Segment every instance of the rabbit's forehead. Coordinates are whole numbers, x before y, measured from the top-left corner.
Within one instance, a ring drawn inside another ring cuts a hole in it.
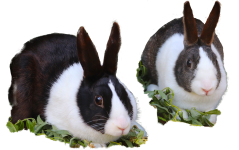
[[[111,81],[113,80],[110,80],[108,85],[111,90],[112,94],[111,102],[112,100],[111,106],[110,117],[116,118],[120,116],[128,117],[130,116],[129,114],[133,111],[133,107],[130,101],[128,94],[125,90],[126,89],[121,89],[120,93],[116,88],[120,86],[119,85],[115,86],[117,85]],[[117,84],[119,84],[123,87],[120,83]],[[132,117],[129,118],[132,119]]]
[[[195,45],[191,47],[185,48],[185,50],[183,51],[185,51],[184,55],[181,55],[181,57],[185,57],[183,58],[188,59],[193,58],[195,60],[201,59],[202,58],[202,55],[201,51],[203,51],[207,54],[205,55],[203,55],[203,57],[205,57],[209,59],[214,65],[215,67],[217,64],[216,65],[217,57],[213,51],[212,52],[211,46],[203,45],[199,44],[201,45]]]
[[[183,57],[185,57],[185,59],[199,59],[200,55],[199,54],[199,48],[201,48],[197,46],[195,47],[189,48],[185,50],[185,53]]]
[[[114,84],[112,85],[120,84],[116,76],[112,75],[105,74],[104,76],[99,79],[98,80],[93,86],[96,87],[105,86],[109,86],[107,85],[111,82]]]
[[[199,48],[200,60],[197,66],[197,69],[202,69],[206,70],[208,68],[214,69],[214,67],[212,67],[216,65],[213,65],[213,60],[215,58],[211,58],[213,57],[211,53],[206,50],[202,47]]]
[[[217,64],[216,65],[217,59],[217,58],[216,54],[212,51],[211,46],[206,46],[202,45],[204,46],[200,46],[200,50],[201,48],[206,54],[208,59],[209,58],[215,67]]]
[[[127,111],[120,99],[119,94],[117,94],[115,87],[112,82],[111,79],[108,85],[112,92],[112,100],[111,98],[112,102],[112,107],[111,112],[114,111],[115,111],[114,108],[115,110],[116,108],[116,112],[120,112],[123,113],[121,112],[128,114],[126,113]]]
[[[101,78],[96,82],[94,87],[98,87],[108,85],[109,81],[109,77],[105,77]]]

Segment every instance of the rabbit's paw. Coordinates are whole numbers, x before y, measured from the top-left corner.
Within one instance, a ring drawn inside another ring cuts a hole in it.
[[[89,146],[95,145],[94,146],[94,150],[106,149],[106,144],[102,144],[94,143],[90,143],[93,144]]]
[[[147,91],[150,91],[159,90],[159,87],[158,86],[154,84],[150,84],[149,86],[148,84]]]
[[[214,124],[216,123],[217,119],[217,115],[211,115],[209,119],[210,122]]]
[[[137,122],[135,122],[134,125],[136,125],[140,130],[144,131],[144,136],[142,137],[146,137],[147,135],[147,133],[143,126],[142,126]],[[137,130],[136,132],[135,130],[136,134],[138,134]]]
[[[181,121],[181,117],[180,119],[179,114],[181,112],[183,112],[183,118],[188,119],[188,112],[187,114],[186,110],[181,109],[178,113],[177,117],[175,118]],[[173,114],[175,114],[177,113],[173,111]]]

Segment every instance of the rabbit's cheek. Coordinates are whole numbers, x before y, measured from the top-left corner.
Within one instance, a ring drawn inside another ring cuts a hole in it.
[[[107,134],[113,136],[119,136],[123,135],[122,130],[118,129],[120,128],[114,127],[110,127],[112,128],[106,131],[105,130],[105,134]]]
[[[105,126],[105,134],[111,135],[114,136],[121,136],[122,135],[122,131],[116,126],[115,126],[113,121],[112,120],[108,120]]]

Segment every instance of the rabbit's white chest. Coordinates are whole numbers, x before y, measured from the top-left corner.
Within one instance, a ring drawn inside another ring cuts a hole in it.
[[[74,115],[79,113],[79,109],[77,107],[76,100],[76,96],[82,80],[83,80],[83,70],[79,62],[78,64],[74,64],[65,70],[63,72],[52,86],[49,95],[48,103],[45,109],[45,111],[46,121],[52,124],[57,125],[58,128],[63,129],[69,126],[64,120],[69,120],[69,117],[79,117],[78,115],[76,116]]]

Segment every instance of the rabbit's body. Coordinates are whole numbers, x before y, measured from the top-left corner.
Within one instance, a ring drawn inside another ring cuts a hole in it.
[[[196,42],[192,43],[188,42],[190,39],[185,36],[185,27],[190,34],[191,29],[187,29],[184,25],[184,18],[180,18],[173,20],[162,27],[152,36],[148,42],[142,55],[142,62],[148,71],[148,75],[151,80],[151,84],[147,88],[148,91],[159,90],[169,87],[174,91],[174,95],[173,104],[184,110],[185,109],[190,109],[193,107],[200,111],[207,111],[215,109],[218,105],[227,87],[226,75],[223,64],[223,48],[215,33],[212,43],[208,44],[204,44],[200,38],[203,29],[204,25],[199,19],[195,19],[196,24],[195,29],[197,34],[195,36],[199,38]],[[193,66],[187,67],[187,63],[188,59]],[[201,89],[210,87],[206,93]],[[215,123],[215,118],[210,120]],[[184,112],[185,118],[186,116]]]
[[[10,66],[12,77],[12,83],[9,92],[9,100],[13,107],[11,112],[12,122],[15,123],[20,119],[31,118],[35,118],[39,115],[50,124],[54,125],[59,129],[68,131],[74,136],[83,140],[86,139],[94,143],[103,144],[119,139],[122,135],[126,135],[135,123],[137,112],[136,102],[131,92],[117,79],[115,75],[117,67],[117,55],[120,45],[120,36],[118,24],[114,23],[108,45],[105,54],[104,66],[101,66],[97,53],[92,42],[82,26],[76,37],[71,35],[59,34],[51,34],[35,38],[25,44],[23,50],[13,58]]]
[[[9,90],[9,102],[13,105],[12,116],[12,121],[16,123],[18,119],[22,119],[31,117],[35,118],[39,115],[45,119],[44,109],[47,104],[47,100],[52,86],[57,80],[62,73],[62,72],[75,63],[79,63],[77,55],[76,42],[76,38],[75,36],[60,34],[51,34],[35,38],[26,43],[23,48],[22,51],[13,58],[11,63],[10,68],[12,76],[12,82],[11,86]],[[24,107],[19,111],[13,108],[19,106]]]

